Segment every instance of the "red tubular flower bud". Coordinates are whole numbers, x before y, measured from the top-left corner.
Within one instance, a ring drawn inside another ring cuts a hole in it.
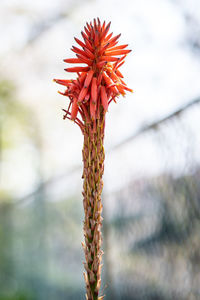
[[[99,33],[96,29],[95,33],[94,44],[96,47],[97,47],[99,43]]]
[[[88,38],[86,34],[82,31],[81,30],[81,34],[84,40],[87,40]]]
[[[71,119],[74,120],[76,119],[78,111],[77,98],[74,98],[73,100],[71,114]]]
[[[133,90],[124,85],[121,85],[122,88],[128,91],[133,93]]]
[[[117,75],[118,76],[122,78],[123,78],[123,76],[121,72],[117,69],[116,68],[115,72]]]
[[[87,49],[93,52],[94,50],[90,43],[88,39],[86,41],[85,39],[86,47]]]
[[[86,54],[89,58],[94,59],[95,57],[93,53],[88,49],[84,47],[85,48],[83,48]]]
[[[102,55],[109,46],[111,44],[107,43],[102,47],[101,47],[98,54],[99,56]]]
[[[113,62],[117,61],[120,59],[116,57],[106,56],[101,56],[100,60],[102,61]]]
[[[98,26],[98,30],[100,33],[101,29],[101,23],[99,18],[97,16]]]
[[[77,54],[81,54],[82,55],[86,58],[88,58],[85,52],[82,50],[74,46],[73,47],[71,50]]]
[[[107,86],[111,85],[113,83],[108,76],[107,77],[104,71],[102,74],[104,79]]]
[[[95,105],[97,101],[97,78],[95,77],[94,76],[92,80],[91,91],[91,100]]]
[[[116,64],[116,69],[117,69],[123,65],[125,61],[120,62],[122,63],[117,62],[118,64],[117,66]]]
[[[127,54],[131,52],[131,50],[125,50],[121,49],[123,50],[115,50],[111,51],[107,51],[106,50],[105,55],[111,56],[109,55],[122,55]]]
[[[121,35],[120,33],[119,35],[118,35],[114,37],[110,40],[109,41],[110,45],[112,45],[118,40]]]
[[[83,86],[83,87],[79,95],[78,99],[78,103],[82,102],[87,93],[88,89],[88,87]]]
[[[84,87],[88,87],[89,86],[93,76],[94,72],[95,71],[91,70],[87,73],[87,76],[84,83]]]
[[[112,37],[113,33],[111,33],[105,38],[104,42],[105,44],[108,40],[109,42],[109,39]]]
[[[91,120],[94,121],[96,117],[96,103],[93,103],[91,100],[90,102],[90,112]]]
[[[86,23],[87,27],[90,32],[91,32],[91,27],[87,21]]]
[[[89,69],[89,67],[75,67],[71,68],[68,68],[64,69],[65,71],[70,72],[87,72]]]
[[[64,59],[64,62],[69,63],[82,63],[82,61],[80,59],[76,58],[72,58],[68,59]]]
[[[83,63],[90,65],[88,66],[92,65],[93,61],[90,59],[86,58],[82,55],[80,54],[76,54],[80,62]]]
[[[103,67],[103,66],[107,64],[108,61],[104,61],[106,60],[99,62],[95,65],[99,68],[99,69]]]
[[[101,86],[101,102],[104,109],[106,112],[108,109],[108,98],[106,92],[105,86]]]
[[[83,83],[87,75],[87,73],[86,72],[82,72],[77,79],[80,83],[81,85]]]
[[[126,48],[128,45],[129,44],[124,44],[126,45],[121,45],[114,47],[110,48],[109,51],[117,50]]]
[[[66,86],[69,86],[67,85],[73,81],[70,80],[62,80],[58,79],[54,79],[52,80],[59,84]]]
[[[74,37],[75,41],[82,47],[85,47],[86,46],[83,42],[78,39],[79,38]]]
[[[102,27],[101,31],[103,32],[106,26],[105,20],[102,25]],[[110,21],[110,23],[111,23],[111,22]]]
[[[119,77],[112,71],[107,70],[106,72],[109,77],[114,81],[112,82],[118,82],[119,81]]]
[[[103,31],[101,37],[101,41],[103,41],[109,30],[111,23],[110,21],[109,23]]]
[[[84,26],[85,33],[86,33],[89,38],[90,33],[86,26]]]

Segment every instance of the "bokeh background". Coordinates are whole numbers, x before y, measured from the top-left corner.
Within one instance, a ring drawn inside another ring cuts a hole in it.
[[[81,153],[83,138],[79,128],[71,122],[62,118],[67,99],[57,94],[58,86],[52,82],[52,78],[68,78],[63,59],[74,56],[70,49],[75,36],[79,37],[85,22],[98,16],[101,20],[112,21],[111,29],[115,34],[122,33],[120,43],[128,43],[133,50],[122,68],[128,86],[134,89],[134,93],[118,100],[117,104],[111,104],[107,115],[105,144],[106,154],[103,199],[104,208],[103,217],[104,258],[102,294],[106,294],[105,299],[164,300],[200,300],[200,108],[200,0],[194,0],[43,0],[0,0],[0,300],[52,300],[85,299],[83,272],[83,252],[81,248],[83,220],[81,166]]]

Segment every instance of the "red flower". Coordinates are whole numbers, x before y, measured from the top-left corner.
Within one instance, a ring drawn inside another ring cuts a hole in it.
[[[64,118],[68,118],[73,120],[83,129],[84,123],[94,122],[98,119],[100,114],[106,112],[111,101],[120,95],[125,95],[126,91],[132,92],[132,90],[128,88],[122,79],[123,77],[119,69],[123,64],[126,56],[131,50],[124,49],[129,45],[125,45],[115,46],[117,45],[120,34],[112,38],[113,33],[108,34],[111,22],[107,26],[104,21],[102,25],[98,17],[92,22],[84,27],[85,32],[81,32],[84,42],[76,38],[74,39],[82,49],[73,46],[71,50],[76,53],[76,58],[65,59],[64,62],[72,64],[86,64],[87,66],[81,66],[66,68],[66,72],[76,72],[78,76],[76,80],[64,80],[54,79],[54,81],[62,85],[66,86],[66,91],[62,95],[69,97],[70,101],[69,105]],[[78,113],[80,114],[82,121],[77,117]]]

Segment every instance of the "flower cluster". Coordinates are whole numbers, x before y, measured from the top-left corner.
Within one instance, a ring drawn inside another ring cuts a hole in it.
[[[73,120],[83,129],[84,123],[88,123],[95,122],[99,119],[101,114],[106,112],[111,101],[116,101],[116,97],[120,95],[124,96],[126,91],[133,91],[129,88],[128,88],[123,80],[123,76],[119,70],[119,69],[124,63],[125,56],[132,50],[126,50],[128,44],[116,46],[120,35],[113,37],[113,33],[109,33],[111,22],[106,26],[105,20],[102,25],[99,18],[93,20],[93,22],[87,23],[82,32],[83,42],[77,38],[74,39],[80,47],[73,46],[71,50],[76,54],[76,58],[64,59],[64,62],[72,64],[84,64],[87,66],[77,66],[64,69],[68,72],[75,72],[79,76],[74,80],[66,80],[54,79],[54,81],[66,87],[65,93],[58,92],[63,95],[69,97],[70,102],[64,117]],[[80,115],[81,119],[77,116]]]

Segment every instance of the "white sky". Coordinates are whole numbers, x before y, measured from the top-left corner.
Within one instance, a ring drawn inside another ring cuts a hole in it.
[[[200,87],[199,83],[200,71],[199,57],[192,54],[186,43],[187,24],[183,16],[183,11],[194,14],[196,18],[200,19],[200,1],[136,0],[113,0],[79,1],[1,0],[0,7],[0,33],[1,37],[0,54],[0,74],[14,80],[19,88],[18,98],[31,108],[37,118],[42,138],[42,169],[43,177],[47,178],[65,171],[69,167],[81,163],[82,136],[79,129],[72,123],[62,120],[61,108],[66,107],[66,99],[55,92],[60,88],[51,82],[53,78],[64,78],[68,76],[63,70],[65,65],[61,59],[73,56],[70,48],[74,43],[73,36],[80,36],[80,32],[87,21],[99,16],[101,20],[105,19],[112,22],[111,30],[116,34],[121,33],[120,43],[128,43],[133,50],[122,69],[126,82],[136,92],[118,100],[118,105],[112,104],[107,115],[106,137],[105,144],[107,149],[135,131],[142,125],[165,115],[195,97],[200,95]],[[128,177],[156,173],[163,168],[162,151],[158,151],[151,136],[147,138],[141,138],[115,153],[106,157],[106,166],[105,179],[114,189],[126,182]],[[33,167],[36,161],[35,151],[29,143],[24,143],[6,154],[3,166],[4,174],[2,186],[17,195],[22,195],[32,189],[37,180],[36,171]],[[44,32],[31,46],[23,48],[32,31],[32,28],[37,24],[48,20],[62,10],[69,16]],[[190,121],[194,125],[199,119],[199,114],[194,112],[193,117]],[[181,156],[172,162],[174,167],[180,167]],[[13,164],[18,171],[13,173]]]

